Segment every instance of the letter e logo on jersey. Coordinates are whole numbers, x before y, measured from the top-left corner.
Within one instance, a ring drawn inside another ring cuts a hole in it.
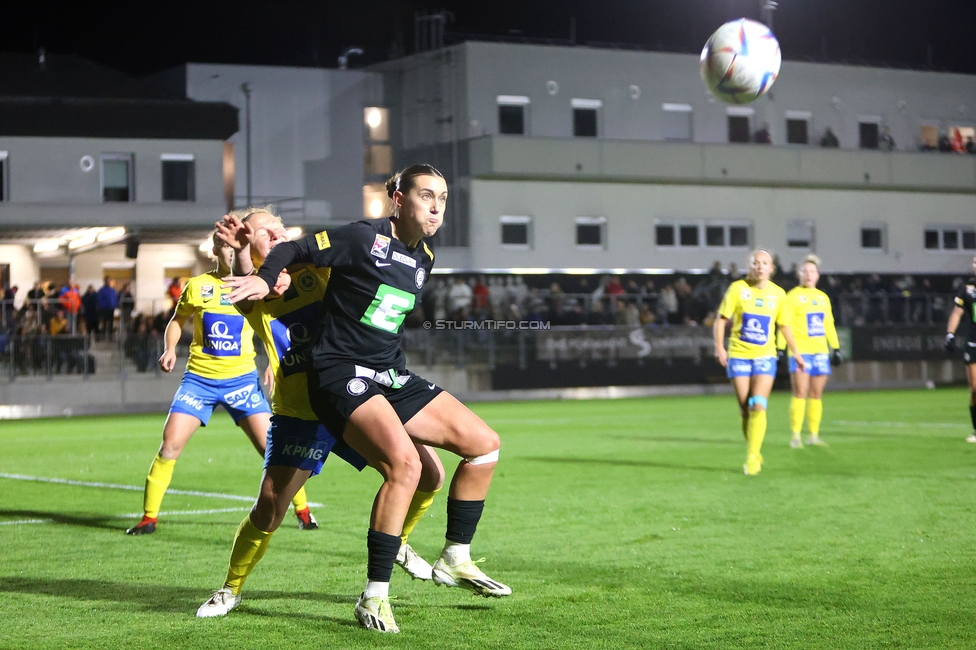
[[[202,327],[203,340],[201,344],[203,353],[213,356],[241,356],[241,340],[244,321],[243,315],[217,314],[204,311]]]
[[[807,335],[810,337],[818,337],[825,336],[824,315],[823,313],[807,313]]]
[[[385,259],[388,257],[391,238],[387,237],[383,235],[377,234],[371,247],[370,254],[381,259]]]
[[[739,333],[741,341],[757,345],[764,345],[769,341],[770,321],[770,316],[742,313],[742,326]]]
[[[347,391],[354,396],[358,396],[362,394],[367,390],[368,386],[367,382],[361,378],[353,378],[347,384]]]

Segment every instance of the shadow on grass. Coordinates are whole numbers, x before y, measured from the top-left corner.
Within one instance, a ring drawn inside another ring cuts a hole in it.
[[[0,509],[0,517],[11,517],[19,519],[41,519],[50,520],[54,523],[94,528],[111,529],[120,529],[126,527],[117,517],[106,515],[92,515],[86,516],[70,515],[58,512],[52,512],[29,510]]]
[[[195,614],[196,608],[207,599],[209,593],[206,589],[79,579],[50,579],[14,576],[0,576],[0,593],[30,594],[82,600],[95,600],[121,603],[127,611],[136,608],[146,611]],[[305,592],[264,591],[245,593],[245,604],[248,599],[279,600],[303,600],[339,604],[354,604],[357,598],[351,595]],[[249,613],[272,616],[281,614],[262,614],[261,610],[253,610]],[[249,611],[243,604],[242,611]]]
[[[522,457],[520,460],[559,464],[591,464],[609,466],[659,468],[667,469],[688,470],[741,474],[741,469],[725,467],[709,467],[657,462],[641,460],[601,459],[594,458],[556,457]]]

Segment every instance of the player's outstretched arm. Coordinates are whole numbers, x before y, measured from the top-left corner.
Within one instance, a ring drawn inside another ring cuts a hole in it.
[[[945,348],[947,352],[951,353],[955,351],[955,333],[958,327],[964,312],[963,308],[957,305],[956,305],[950,315],[947,324],[945,342]]]
[[[260,276],[250,275],[248,276],[228,276],[223,278],[223,288],[232,288],[232,292],[226,296],[231,303],[237,303],[241,301],[255,301],[264,299],[270,292],[270,287]]]

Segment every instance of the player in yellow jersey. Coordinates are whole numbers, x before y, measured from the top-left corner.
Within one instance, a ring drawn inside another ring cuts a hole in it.
[[[757,475],[761,470],[763,461],[761,449],[766,430],[766,410],[776,371],[776,354],[774,326],[779,328],[797,358],[799,367],[805,371],[805,362],[797,351],[790,328],[785,320],[785,291],[770,280],[774,267],[771,255],[766,250],[756,250],[751,254],[748,274],[745,280],[737,280],[730,285],[722,301],[713,329],[715,357],[726,368],[739,404],[743,433],[747,441],[747,458],[743,468],[746,475]],[[730,322],[732,327],[728,352],[725,348],[725,333]]]
[[[311,265],[298,265],[280,275],[273,296],[260,301],[238,303],[238,307],[267,347],[275,378],[272,399],[273,412],[261,488],[255,505],[238,527],[225,583],[197,611],[197,617],[224,616],[240,603],[243,584],[265,553],[271,537],[282,521],[292,494],[312,476],[319,474],[330,451],[361,471],[368,462],[347,445],[337,441],[319,421],[309,405],[305,368],[307,349],[317,323],[330,272]],[[243,213],[240,221],[230,216],[217,228],[238,250],[239,259],[249,255],[252,265],[235,264],[235,273],[246,273],[259,266],[274,246],[288,239],[280,220],[264,208],[252,208]],[[407,542],[408,536],[429,508],[443,482],[444,470],[438,457],[429,447],[418,445],[417,449],[423,464],[420,480],[404,524],[396,563],[415,579],[431,580],[432,568]]]
[[[789,353],[789,369],[791,377],[792,395],[789,414],[792,448],[802,448],[801,434],[805,414],[809,430],[808,445],[823,445],[819,433],[823,410],[822,395],[831,372],[831,360],[836,366],[843,362],[830,301],[827,295],[815,287],[820,278],[819,269],[820,259],[814,255],[808,255],[798,270],[799,285],[787,293],[787,322],[793,334],[796,346],[805,362],[806,370],[801,370],[794,355]],[[785,347],[785,342],[779,340],[780,348]]]
[[[213,254],[218,260],[218,269],[189,280],[181,295],[164,335],[165,349],[158,363],[163,372],[171,372],[175,366],[177,345],[186,321],[192,318],[194,331],[187,364],[181,384],[175,395],[163,431],[163,439],[156,457],[151,464],[144,491],[144,515],[141,522],[125,531],[130,535],[152,534],[156,530],[160,506],[172,477],[176,461],[191,437],[201,425],[206,426],[216,404],[222,404],[241,428],[259,453],[264,455],[266,435],[270,424],[270,409],[260,386],[254,359],[253,330],[226,297],[229,292],[221,289],[221,278],[230,273],[234,251],[214,234]],[[318,527],[308,507],[305,491],[295,494],[294,505],[300,528],[310,530]]]

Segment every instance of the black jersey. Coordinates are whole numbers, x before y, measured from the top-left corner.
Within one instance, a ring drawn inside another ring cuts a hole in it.
[[[960,328],[957,329],[956,335],[965,335],[966,340],[971,344],[976,344],[976,303],[976,277],[972,277],[967,280],[957,293],[954,299],[955,305],[962,308],[964,313],[960,322]]]
[[[400,347],[402,326],[405,316],[420,304],[422,291],[433,265],[433,254],[423,241],[413,250],[393,237],[390,219],[360,221],[276,246],[267,257],[257,275],[272,287],[281,270],[293,262],[309,262],[318,267],[332,267],[331,277],[325,294],[317,339],[311,354],[313,369],[322,370],[336,363],[351,362],[380,372],[391,369],[398,371],[405,370],[405,356]]]

